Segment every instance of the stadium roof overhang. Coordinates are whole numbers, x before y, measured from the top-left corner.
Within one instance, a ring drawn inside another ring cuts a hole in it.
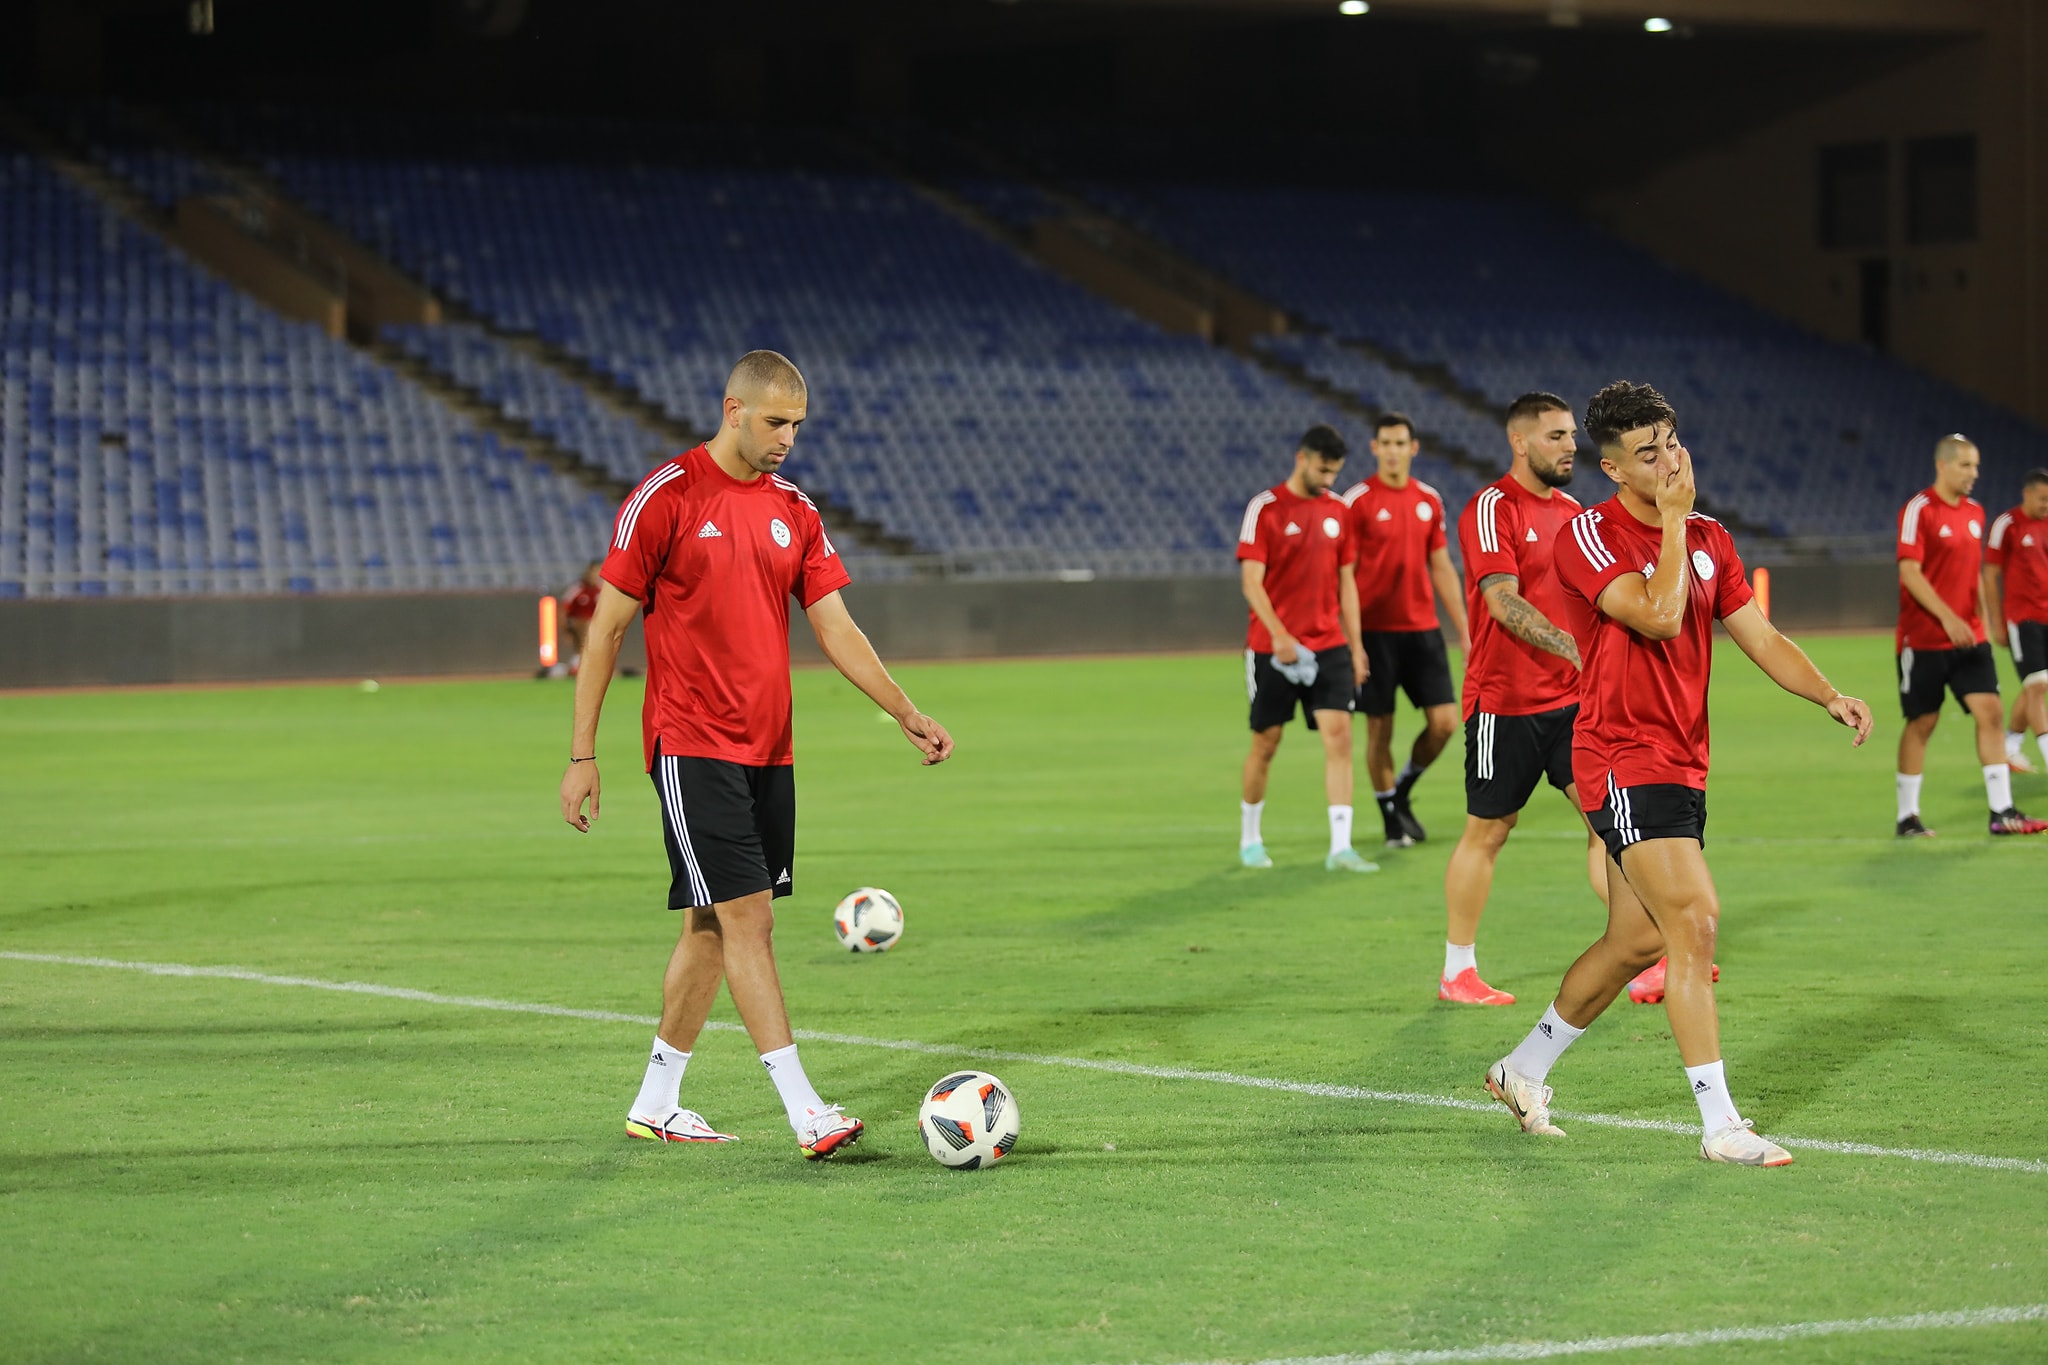
[[[1404,18],[1519,18],[1568,27],[1584,23],[1640,23],[1651,15],[1688,25],[1740,28],[1758,27],[1895,33],[1964,34],[1987,29],[1993,0],[1372,0],[1371,13]],[[1022,0],[1026,3],[1123,8],[1142,6],[1219,9],[1251,13],[1302,14],[1331,10],[1336,0]]]

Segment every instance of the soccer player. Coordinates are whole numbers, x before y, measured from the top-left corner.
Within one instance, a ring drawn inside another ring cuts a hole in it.
[[[807,414],[807,386],[794,364],[770,350],[743,355],[728,379],[719,429],[707,443],[655,468],[618,512],[576,694],[569,764],[559,789],[563,818],[580,832],[598,817],[600,786],[595,747],[600,713],[619,647],[634,613],[644,609],[648,667],[642,722],[644,759],[657,790],[672,878],[667,905],[683,912],[682,932],[664,975],[661,1018],[643,1081],[625,1122],[630,1137],[678,1142],[730,1140],[695,1111],[679,1108],[679,1084],[723,978],[808,1160],[827,1157],[858,1140],[864,1124],[818,1097],[797,1057],[772,949],[773,899],[792,892],[795,808],[788,642],[790,597],[802,604],[827,660],[890,715],[929,766],[949,758],[954,744],[940,723],[918,710],[888,673],[846,609],[840,591],[850,580],[811,500],[778,473]]]
[[[1724,1074],[1711,969],[1720,904],[1703,853],[1708,749],[1707,696],[1717,618],[1738,647],[1779,686],[1820,706],[1864,742],[1873,722],[1867,705],[1834,689],[1803,653],[1758,612],[1731,536],[1717,521],[1693,512],[1695,478],[1670,405],[1651,386],[1619,381],[1601,390],[1589,403],[1585,422],[1618,493],[1570,522],[1554,557],[1584,664],[1572,763],[1581,805],[1607,849],[1607,931],[1568,969],[1556,998],[1523,1042],[1489,1070],[1485,1084],[1531,1134],[1563,1136],[1549,1119],[1547,1075],[1558,1059],[1641,969],[1668,952],[1667,1014],[1702,1122],[1701,1158],[1750,1166],[1788,1165],[1791,1155],[1754,1133],[1733,1102]]]
[[[570,591],[563,596],[561,607],[561,630],[564,647],[559,651],[557,664],[549,672],[551,676],[576,675],[599,596],[602,561],[592,561]]]
[[[1549,393],[1528,393],[1513,402],[1505,420],[1513,460],[1509,473],[1479,492],[1466,506],[1458,522],[1472,640],[1463,686],[1467,820],[1445,874],[1448,932],[1438,999],[1469,1004],[1512,1005],[1514,996],[1485,984],[1476,966],[1476,931],[1491,888],[1497,857],[1539,781],[1546,779],[1579,809],[1572,768],[1572,741],[1581,661],[1577,641],[1560,625],[1566,604],[1553,570],[1553,551],[1565,524],[1584,509],[1562,490],[1574,477],[1577,425],[1566,401]],[[1596,896],[1606,897],[1605,852],[1589,827],[1588,874]]]
[[[2008,643],[2020,686],[2005,739],[2008,765],[2017,771],[2030,771],[2021,744],[2030,729],[2042,758],[2043,771],[2048,771],[2048,469],[2035,468],[2024,477],[2021,503],[1993,520],[1986,542],[1984,596],[1992,623],[1990,633]]]
[[[1367,676],[1359,638],[1353,545],[1344,523],[1344,506],[1330,493],[1348,449],[1335,429],[1319,423],[1302,435],[1288,480],[1253,497],[1246,506],[1237,550],[1243,592],[1250,610],[1245,661],[1252,739],[1242,776],[1240,859],[1246,867],[1271,868],[1260,825],[1270,769],[1285,727],[1299,705],[1310,728],[1320,732],[1325,754],[1325,784],[1329,823],[1328,871],[1374,872],[1378,869],[1352,849],[1352,709],[1354,688]]]
[[[1933,835],[1920,817],[1919,802],[1927,744],[1937,726],[1944,692],[1951,693],[1975,722],[1977,747],[1989,808],[1989,833],[1995,836],[2048,833],[2048,822],[2030,819],[2014,807],[2003,739],[2004,716],[1999,697],[1996,667],[1983,624],[1988,613],[1980,571],[1986,518],[1983,506],[1969,496],[1979,475],[1980,451],[1965,436],[1954,434],[1941,438],[1935,449],[1935,483],[1907,501],[1900,513],[1896,549],[1900,587],[1896,637],[1898,678],[1905,721],[1898,750],[1896,835],[1904,838]]]
[[[1414,786],[1447,743],[1457,724],[1458,708],[1432,590],[1441,599],[1462,653],[1469,649],[1465,604],[1448,552],[1443,501],[1435,489],[1409,473],[1418,448],[1411,420],[1399,412],[1388,412],[1379,417],[1371,445],[1378,472],[1345,492],[1351,533],[1356,540],[1361,588],[1361,632],[1369,671],[1359,689],[1355,708],[1367,717],[1367,769],[1382,814],[1387,846],[1405,848],[1428,837],[1410,805]],[[1397,777],[1391,749],[1397,691],[1405,691],[1411,703],[1424,710],[1425,726]]]

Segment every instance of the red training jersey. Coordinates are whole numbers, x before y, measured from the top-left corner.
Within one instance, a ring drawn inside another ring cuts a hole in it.
[[[562,613],[568,619],[588,619],[593,616],[599,597],[598,590],[588,583],[579,580],[562,602]]]
[[[1458,525],[1472,646],[1466,661],[1462,701],[1467,721],[1478,711],[1496,715],[1528,715],[1561,708],[1577,700],[1579,673],[1570,662],[1517,638],[1492,617],[1479,587],[1484,579],[1497,573],[1515,576],[1518,594],[1555,624],[1568,629],[1564,593],[1554,571],[1554,549],[1567,523],[1584,509],[1573,497],[1554,489],[1547,497],[1532,493],[1510,474],[1481,490],[1463,509]]]
[[[1930,487],[1909,499],[1900,512],[1895,559],[1920,562],[1924,576],[1943,602],[1969,624],[1976,642],[1986,640],[1979,604],[1979,584],[1985,516],[1983,506],[1967,496],[1951,507]],[[1947,650],[1955,648],[1938,619],[1923,608],[1901,583],[1899,591],[1899,614],[1895,639],[1896,649]]]
[[[1695,512],[1686,519],[1687,599],[1679,635],[1668,641],[1651,641],[1598,609],[1599,594],[1618,578],[1654,571],[1661,544],[1662,528],[1639,521],[1616,496],[1571,520],[1558,542],[1554,560],[1584,664],[1574,736],[1574,776],[1582,809],[1591,811],[1607,801],[1610,788],[1669,783],[1704,791],[1709,766],[1708,690],[1713,653],[1713,624],[1751,602],[1753,595],[1732,537],[1718,521]]]
[[[2016,621],[2048,623],[2048,518],[2028,518],[2020,507],[2014,507],[1994,520],[1985,543],[1984,563],[2003,568],[2003,595],[2001,608],[2008,623]]]
[[[1279,621],[1302,647],[1317,652],[1345,645],[1339,602],[1339,568],[1355,561],[1355,553],[1344,523],[1344,506],[1327,491],[1307,499],[1294,494],[1284,483],[1255,495],[1246,506],[1236,553],[1237,560],[1265,563],[1264,585]],[[1274,648],[1270,634],[1255,612],[1250,614],[1246,648],[1266,654]]]
[[[643,753],[650,771],[657,743],[663,754],[723,760],[753,766],[790,765],[794,759],[788,646],[790,597],[806,608],[850,582],[812,502],[794,484],[772,473],[744,483],[723,472],[703,445],[655,468],[622,505],[601,574],[609,584],[643,602],[648,668],[643,717]]]
[[[1411,476],[1401,488],[1391,488],[1376,474],[1349,489],[1342,497],[1349,510],[1349,532],[1356,543],[1362,629],[1368,631],[1420,631],[1440,629],[1429,567],[1430,553],[1448,545],[1442,497],[1428,484]]]

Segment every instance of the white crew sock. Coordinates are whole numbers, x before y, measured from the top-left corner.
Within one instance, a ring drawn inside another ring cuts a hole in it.
[[[633,1114],[654,1118],[664,1118],[679,1107],[679,1088],[691,1054],[675,1048],[656,1036],[650,1058],[639,1093],[633,1105]]]
[[[1353,817],[1353,806],[1346,805],[1330,805],[1328,809],[1330,838],[1330,854],[1334,855],[1350,848]]]
[[[2005,748],[2009,759],[2021,757],[2026,732],[2022,731],[2008,731],[2005,736]]]
[[[1446,981],[1454,979],[1465,970],[1470,969],[1476,970],[1476,944],[1458,945],[1447,941],[1443,977]]]
[[[1241,828],[1240,845],[1242,849],[1262,842],[1261,823],[1264,801],[1253,803],[1241,802]]]
[[[2048,730],[2035,735],[2036,745],[2042,760],[2044,768],[2048,768]]]
[[[785,1107],[786,1115],[792,1128],[800,1130],[807,1110],[822,1111],[826,1106],[809,1081],[798,1056],[797,1047],[794,1043],[784,1048],[761,1054],[761,1060],[771,1078]]]
[[[1688,1082],[1698,1106],[1705,1136],[1742,1123],[1742,1119],[1727,1089],[1722,1059],[1710,1063],[1685,1069]]]
[[[1919,813],[1920,793],[1924,774],[1911,775],[1896,773],[1898,819],[1902,821]]]
[[[1983,765],[1982,772],[1991,811],[1995,815],[2013,807],[2011,791],[2010,768],[2006,763]]]
[[[1546,1010],[1540,1021],[1506,1059],[1506,1065],[1511,1069],[1540,1082],[1546,1078],[1549,1071],[1563,1053],[1585,1031],[1567,1024],[1557,1012],[1553,1003]]]

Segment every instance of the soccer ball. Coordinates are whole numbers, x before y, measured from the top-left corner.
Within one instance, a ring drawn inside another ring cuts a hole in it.
[[[904,912],[894,896],[885,890],[866,887],[852,892],[839,902],[834,913],[834,927],[841,945],[856,953],[882,952],[893,946],[900,940],[904,927]]]
[[[918,1129],[932,1158],[950,1168],[972,1170],[1000,1159],[1012,1149],[1020,1133],[1021,1114],[1012,1093],[996,1076],[980,1071],[963,1071],[949,1075],[930,1088],[919,1110]]]

